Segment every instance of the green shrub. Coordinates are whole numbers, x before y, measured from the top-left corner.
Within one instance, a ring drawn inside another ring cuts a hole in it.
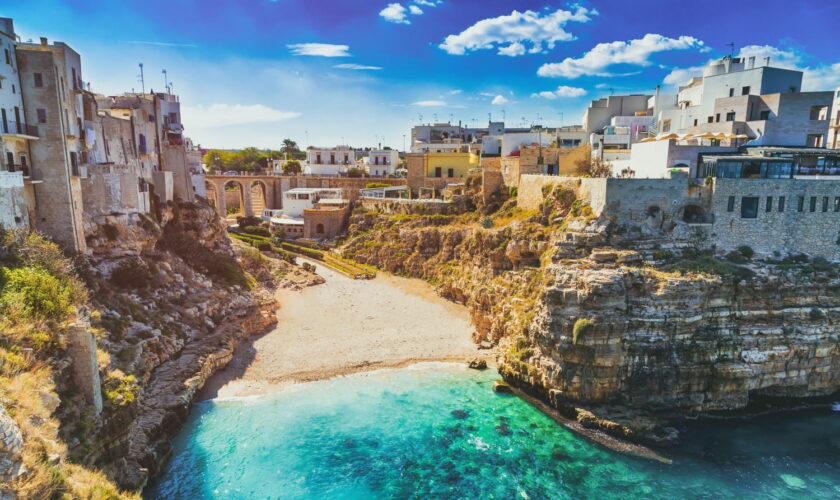
[[[259,242],[256,244],[256,248],[261,251],[271,251],[272,247],[272,245],[268,242],[266,242],[262,241],[264,242]]]
[[[672,258],[673,256],[672,252],[665,250],[661,250],[660,251],[656,251],[653,255],[655,260],[666,260]]]
[[[132,375],[127,375],[119,370],[115,370],[108,373],[103,381],[104,397],[109,405],[118,407],[126,405],[135,401],[140,391],[140,387],[136,378]]]
[[[518,196],[518,187],[516,186],[511,186],[509,189],[509,197],[513,198]]]
[[[158,245],[164,249],[171,251],[180,257],[194,268],[203,273],[232,285],[248,286],[248,281],[237,262],[232,256],[215,252],[207,248],[194,238],[178,230],[168,230],[165,238],[159,241]]]
[[[365,187],[365,189],[369,189],[382,188],[389,187],[392,185],[385,183],[373,182],[371,183],[367,183]]]
[[[749,269],[728,263],[714,258],[710,256],[705,255],[694,259],[684,259],[672,264],[667,265],[662,267],[662,270],[670,272],[688,272],[713,274],[725,277],[731,277],[739,281],[749,279],[754,276],[754,272]],[[740,258],[745,259],[739,252]]]
[[[738,252],[748,259],[752,259],[754,255],[754,251],[750,246],[746,245],[742,245],[737,248]]]
[[[725,255],[726,260],[736,264],[745,264],[750,260],[739,251],[732,251]]]
[[[297,245],[292,244],[284,241],[281,245],[283,249],[306,256],[312,258],[319,260],[323,260],[324,256],[323,252],[305,247]]]
[[[594,327],[594,321],[584,318],[579,318],[575,323],[573,327],[573,343],[577,344],[582,337],[581,336],[586,334],[591,331]]]
[[[249,234],[262,236],[267,237],[271,236],[269,230],[263,227],[255,225],[249,225],[241,229],[242,232]]]
[[[488,229],[492,228],[494,225],[494,221],[489,217],[483,217],[480,223],[483,228]]]
[[[72,311],[73,289],[67,281],[59,279],[43,269],[29,267],[13,268],[0,268],[0,311],[11,316],[21,315],[32,319],[61,320],[68,316]]]

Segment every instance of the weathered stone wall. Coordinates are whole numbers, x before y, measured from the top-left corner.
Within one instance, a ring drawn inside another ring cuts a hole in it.
[[[75,385],[84,396],[87,403],[94,407],[97,413],[102,411],[103,405],[95,339],[89,328],[89,322],[80,320],[70,326],[68,330],[68,349],[73,363],[72,369]]]
[[[712,208],[715,218],[711,236],[718,249],[729,251],[741,245],[747,245],[759,253],[770,254],[775,251],[783,253],[803,253],[820,256],[833,260],[840,260],[840,181],[831,180],[791,179],[715,179]],[[745,197],[758,197],[758,210],[756,218],[742,218],[742,208]],[[784,211],[779,211],[780,197],[784,197]],[[734,197],[732,211],[728,210],[730,196]],[[772,198],[768,211],[768,198]]]
[[[361,202],[362,207],[365,211],[386,214],[419,214],[428,215],[457,213],[457,206],[451,202],[423,202],[415,200],[383,199],[362,199]]]
[[[350,211],[349,205],[340,209],[304,209],[304,238],[327,239],[333,239],[340,235],[345,230]]]
[[[597,178],[564,177],[544,175],[524,175],[520,178],[517,205],[524,210],[533,210],[538,209],[544,200],[543,187],[548,186],[559,186],[574,191],[578,200],[585,205],[591,205],[594,215],[600,215],[604,208],[607,186],[607,179]]]
[[[23,177],[21,172],[0,172],[0,227],[7,229],[18,227],[24,227],[29,225],[29,217],[24,194],[24,186]]]
[[[114,212],[125,213],[148,213],[149,208],[144,202],[146,198],[141,198],[139,190],[139,177],[132,169],[110,165],[96,166],[90,165],[89,170],[89,177],[81,181],[84,210],[86,214],[91,217],[110,214]]]

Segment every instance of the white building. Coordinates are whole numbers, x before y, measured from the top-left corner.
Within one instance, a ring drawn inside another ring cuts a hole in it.
[[[315,204],[323,200],[343,200],[343,190],[330,188],[294,188],[283,193],[282,207],[284,216],[295,218],[303,218],[304,210],[314,208]]]
[[[319,148],[311,147],[307,149],[307,163],[304,167],[304,173],[312,175],[336,175],[347,172],[348,169],[355,167],[356,157],[356,152],[349,146],[345,145],[341,145],[334,148]]]
[[[26,177],[30,175],[31,158],[29,148],[29,141],[38,139],[37,127],[27,124],[24,112],[20,77],[15,46],[16,37],[12,19],[6,18],[0,18],[0,166],[0,170],[10,172],[23,172]],[[33,85],[43,84],[43,80],[39,82],[32,82]]]
[[[829,132],[827,144],[827,148],[840,149],[840,86],[834,91],[834,96],[829,123]]]
[[[588,133],[599,132],[605,127],[609,126],[613,117],[635,116],[639,113],[648,114],[648,101],[653,96],[638,94],[636,95],[614,96],[609,96],[591,101],[589,106],[585,111],[582,118],[582,128]]]
[[[369,151],[365,168],[369,175],[374,176],[394,175],[395,171],[399,165],[399,151],[388,149],[377,149]]]
[[[609,125],[597,132],[593,132],[590,136],[591,149],[593,158],[600,158],[610,162],[614,171],[619,171],[629,166],[631,157],[631,146],[648,137],[654,127],[655,117],[644,115],[639,116],[616,116],[611,118]]]

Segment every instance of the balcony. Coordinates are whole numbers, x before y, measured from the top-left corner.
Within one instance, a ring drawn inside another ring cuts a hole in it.
[[[180,123],[166,123],[165,122],[164,127],[167,131],[171,133],[175,133],[179,134],[183,133],[184,128],[182,124]]]
[[[30,177],[30,170],[28,165],[16,164],[7,164],[6,167],[8,172],[21,172],[24,178]]]
[[[17,122],[10,122],[3,125],[1,135],[4,137],[21,138],[31,140],[35,140],[39,139],[38,130],[36,126],[29,125]]]

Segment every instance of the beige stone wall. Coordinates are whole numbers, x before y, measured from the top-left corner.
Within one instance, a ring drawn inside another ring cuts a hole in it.
[[[543,187],[548,186],[561,186],[575,192],[577,197],[583,204],[590,205],[596,215],[600,215],[604,209],[608,179],[596,178],[565,177],[542,175],[523,175],[520,179],[518,190],[517,206],[525,210],[533,210],[538,209],[544,200]]]
[[[90,166],[88,178],[81,180],[84,211],[87,216],[92,217],[114,213],[148,213],[148,208],[140,197],[139,186],[139,178],[133,170],[127,167],[104,165],[106,166]]]
[[[25,227],[29,225],[29,218],[24,191],[24,185],[22,173],[18,172],[10,172],[0,171],[0,228],[7,229],[19,227]]]
[[[820,256],[834,260],[840,260],[840,211],[835,211],[840,204],[840,181],[832,180],[777,179],[715,179],[712,209],[716,217],[711,234],[719,250],[727,251],[735,249],[740,245],[747,245],[757,252],[767,254],[777,251],[783,253],[803,253]],[[758,212],[756,218],[743,218],[741,211],[744,197],[758,197]],[[785,197],[784,211],[779,212],[779,199],[781,195]],[[729,197],[734,197],[733,211],[728,211]],[[767,211],[767,197],[773,197],[771,209]],[[815,211],[811,211],[811,198],[815,199]],[[802,211],[798,210],[800,197],[803,198]],[[823,212],[823,202],[827,198],[827,210]]]
[[[342,234],[346,227],[347,220],[350,212],[350,206],[338,209],[308,209],[304,210],[304,237],[315,239],[332,239],[337,237]]]
[[[66,81],[63,90],[57,78],[56,68],[61,76],[66,72],[63,58],[56,57],[52,51],[32,50],[17,50],[21,79],[23,96],[26,104],[25,113],[27,123],[38,125],[40,139],[30,144],[33,178],[43,182],[34,185],[34,197],[36,201],[35,216],[33,224],[37,229],[56,241],[64,248],[71,251],[83,252],[87,249],[83,233],[81,187],[78,178],[71,178],[69,159],[70,152],[79,152],[79,144],[76,127],[75,99],[72,90],[67,88]],[[36,72],[42,73],[43,87],[35,88],[27,82],[33,82],[32,75]],[[47,123],[38,123],[37,109],[45,110]]]

